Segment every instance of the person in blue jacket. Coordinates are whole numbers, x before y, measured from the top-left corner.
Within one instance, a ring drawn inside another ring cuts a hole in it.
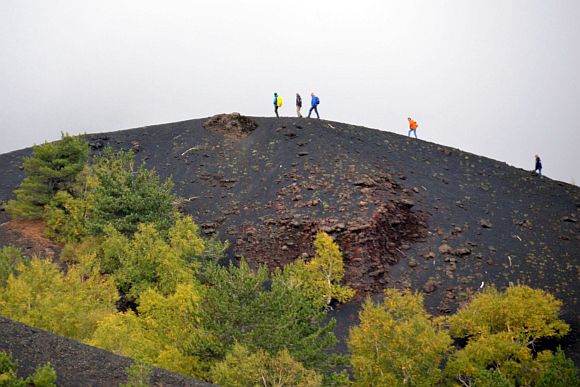
[[[319,105],[320,101],[319,97],[317,96],[312,92],[311,93],[311,107],[309,111],[308,117],[310,118],[312,111],[314,110],[316,114],[318,119],[320,119],[319,112],[318,114],[317,106]]]

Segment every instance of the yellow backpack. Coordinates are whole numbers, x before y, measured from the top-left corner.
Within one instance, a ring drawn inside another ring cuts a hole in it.
[[[280,107],[282,106],[283,100],[281,96],[278,96],[277,99],[277,106]]]

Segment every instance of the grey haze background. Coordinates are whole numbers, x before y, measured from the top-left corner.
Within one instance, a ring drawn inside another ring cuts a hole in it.
[[[272,116],[272,93],[277,90],[285,99],[282,115],[294,115],[294,94],[299,91],[306,100],[313,89],[321,98],[320,113],[325,118],[407,134],[407,115],[419,121],[418,137],[501,160],[518,167],[532,170],[534,153],[542,155],[545,175],[564,181],[580,183],[580,85],[578,73],[580,66],[580,1],[576,0],[320,1],[222,1],[101,1],[0,1],[0,153],[60,138],[60,130],[71,133],[108,131],[176,121],[234,111],[257,116]]]

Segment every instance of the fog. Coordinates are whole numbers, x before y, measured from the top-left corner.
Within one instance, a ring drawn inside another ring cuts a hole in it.
[[[61,132],[76,133],[109,131],[208,116],[219,113],[236,111],[246,115],[273,116],[272,95],[275,91],[285,98],[282,115],[295,116],[294,95],[299,91],[308,105],[308,95],[313,90],[321,98],[320,117],[407,135],[407,116],[419,121],[418,137],[489,157],[529,170],[533,169],[535,153],[541,155],[547,177],[580,184],[580,23],[580,1],[536,0],[360,1],[162,1],[16,1],[0,1],[0,154],[58,138]]]

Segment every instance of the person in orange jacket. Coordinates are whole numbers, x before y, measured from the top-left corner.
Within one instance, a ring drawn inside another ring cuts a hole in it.
[[[416,130],[418,126],[417,122],[415,121],[410,117],[408,117],[409,125],[409,129],[408,136],[410,137],[412,131],[415,136],[416,139],[417,137]]]

